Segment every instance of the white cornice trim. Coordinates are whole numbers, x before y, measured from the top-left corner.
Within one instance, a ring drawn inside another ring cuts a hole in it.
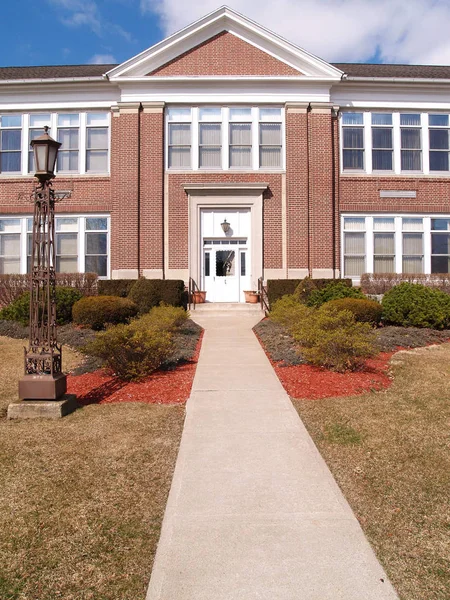
[[[434,78],[410,78],[388,77],[357,77],[347,76],[342,79],[343,83],[347,82],[352,83],[386,83],[409,84],[439,84],[450,85],[450,79]]]
[[[187,191],[204,190],[247,190],[264,191],[269,187],[269,183],[255,182],[237,182],[205,183],[194,182],[192,183],[187,183],[182,185],[183,189]]]
[[[111,79],[111,82],[122,84],[141,82],[148,83],[151,87],[159,82],[164,83],[204,82],[251,81],[259,82],[264,81],[294,82],[299,83],[321,82],[336,83],[336,78],[295,76],[158,76],[152,77],[146,76],[144,77],[116,77]]]
[[[0,85],[7,85],[40,84],[70,83],[86,83],[93,82],[107,84],[108,82],[104,76],[97,76],[95,77],[85,77],[63,78],[40,78],[18,79],[0,80]]]

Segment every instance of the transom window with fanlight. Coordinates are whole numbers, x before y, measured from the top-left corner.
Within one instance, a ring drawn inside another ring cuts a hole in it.
[[[109,278],[110,217],[106,215],[57,215],[55,219],[55,249],[56,259],[55,268],[58,273],[94,272],[101,278]],[[23,273],[29,273],[31,269],[32,253],[32,215],[21,217],[0,216],[0,274]]]
[[[363,273],[404,273],[411,274],[450,273],[450,216],[410,215],[344,215],[342,219],[342,275],[358,280]]]
[[[169,107],[166,112],[166,165],[169,170],[279,170],[284,168],[284,120],[282,107],[229,106],[206,106],[202,107]]]

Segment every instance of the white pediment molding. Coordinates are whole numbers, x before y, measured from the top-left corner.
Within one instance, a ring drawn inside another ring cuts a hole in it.
[[[328,63],[304,50],[226,6],[223,6],[137,55],[133,57],[109,71],[106,75],[112,81],[138,80],[144,78],[149,79],[146,75],[225,30],[298,71],[300,77],[336,81],[341,79],[343,72]]]

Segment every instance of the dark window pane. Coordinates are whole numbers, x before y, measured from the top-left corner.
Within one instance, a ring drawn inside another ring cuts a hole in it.
[[[208,252],[206,252],[204,258],[204,275],[207,277],[211,276],[210,275],[210,253]]]
[[[352,125],[363,124],[363,114],[361,113],[356,113],[344,112],[342,116],[343,122],[344,125],[349,124],[347,125]]]
[[[349,128],[345,127],[343,131],[343,148],[364,148],[363,135],[363,128]]]
[[[2,152],[0,155],[0,171],[7,172],[21,172],[21,152]]]
[[[434,115],[430,114],[429,117],[429,125],[432,126],[444,126],[444,127],[448,126],[448,115]]]
[[[450,233],[433,233],[431,237],[432,239],[432,254],[450,254]]]
[[[372,113],[372,124],[377,125],[392,125],[392,114],[388,113]]]
[[[401,170],[412,170],[421,171],[421,151],[401,150]]]
[[[421,144],[420,129],[401,129],[401,147],[404,149],[421,149]]]
[[[245,276],[246,274],[246,254],[247,253],[243,252],[241,254],[241,276]]]
[[[86,256],[85,265],[85,272],[89,272],[96,273],[103,278],[107,276],[107,256]]]
[[[450,273],[450,261],[449,257],[443,256],[431,256],[431,273]]]
[[[226,250],[217,250],[216,253],[216,276],[222,277],[231,276],[235,276],[235,252]]]
[[[432,128],[429,132],[430,140],[430,149],[449,149],[449,139],[448,130],[432,130]]]
[[[86,230],[100,230],[104,231],[107,230],[107,220],[108,219],[99,217],[101,218],[89,217],[91,218],[86,218]]]
[[[388,149],[392,148],[392,129],[382,128],[372,128],[372,142],[373,148],[378,149],[378,148],[383,149]]]
[[[86,233],[86,255],[105,254],[107,253],[107,233]]]
[[[364,169],[363,150],[343,150],[343,169]]]
[[[1,150],[5,151],[10,150],[20,150],[21,146],[21,130],[6,130],[2,132],[1,139]]]
[[[420,114],[401,114],[400,117],[400,124],[403,125],[415,125],[420,126]]]
[[[373,150],[372,155],[372,166],[373,170],[392,170],[392,151],[388,150]]]
[[[445,231],[450,230],[450,219],[446,219],[438,218],[436,219],[431,219],[431,228],[432,230],[436,230]]]
[[[449,152],[432,151],[429,156],[430,164],[430,171],[449,171]]]

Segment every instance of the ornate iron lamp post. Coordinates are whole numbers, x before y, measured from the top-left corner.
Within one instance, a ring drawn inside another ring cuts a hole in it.
[[[31,142],[34,155],[36,170],[35,176],[39,181],[34,190],[34,207],[31,256],[30,291],[30,324],[29,345],[25,352],[25,374],[19,382],[19,399],[24,400],[58,400],[66,393],[66,377],[62,372],[62,347],[57,343],[56,326],[56,287],[55,266],[56,262],[54,217],[55,195],[52,184],[58,151],[61,144],[48,136],[48,127],[44,127],[45,133]]]

